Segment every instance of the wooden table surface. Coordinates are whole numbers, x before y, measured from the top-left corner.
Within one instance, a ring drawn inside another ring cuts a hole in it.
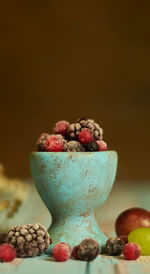
[[[24,258],[26,259],[17,258],[9,263],[0,263],[0,272],[10,274],[14,273],[21,274],[40,273],[44,274],[49,273],[56,274],[60,273],[71,274],[93,274],[104,273],[111,274],[115,273],[135,274],[150,273],[150,256],[142,256],[136,261],[126,261],[123,256],[115,257],[114,256],[100,255],[92,262],[88,263],[88,262],[74,260],[73,258],[67,261],[62,263],[54,261],[53,257],[46,254],[33,258]],[[134,183],[132,182],[128,184],[116,182],[110,195],[107,201],[102,208],[100,212],[97,212],[97,216],[101,228],[108,237],[115,236],[114,226],[115,220],[119,213],[128,208],[133,207],[141,207],[150,210],[149,195],[150,197],[150,186],[149,182]],[[28,197],[17,216],[15,218],[15,224],[24,223],[30,223],[39,222],[48,228],[51,221],[50,216],[42,201],[40,199],[33,185],[30,182],[30,189]]]

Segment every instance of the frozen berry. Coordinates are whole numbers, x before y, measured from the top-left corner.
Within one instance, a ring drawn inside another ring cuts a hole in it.
[[[71,255],[71,250],[70,246],[66,243],[65,242],[61,242],[61,243],[56,244],[53,249],[52,252],[53,255],[56,260],[56,261],[60,261],[61,262],[65,261],[69,259]]]
[[[38,149],[40,151],[46,151],[45,144],[47,139],[49,135],[46,133],[42,133],[40,137],[37,141]]]
[[[89,261],[93,260],[97,257],[100,252],[100,248],[99,243],[95,240],[88,238],[90,239],[84,239],[77,247],[77,256],[80,260]]]
[[[85,150],[84,146],[82,144],[77,141],[70,141],[64,145],[64,151],[69,152],[84,152]]]
[[[125,235],[122,235],[118,236],[125,244],[128,243],[128,237]]]
[[[95,141],[98,143],[99,147],[99,151],[107,151],[108,150],[106,142],[105,142],[101,140],[99,141]]]
[[[77,250],[77,246],[74,246],[72,252],[71,256],[77,259],[80,259],[78,257]]]
[[[14,247],[10,244],[5,243],[1,245],[0,246],[0,260],[5,262],[9,262],[13,260],[15,257],[16,259],[16,251]]]
[[[62,120],[63,121],[58,121],[55,126],[53,130],[54,133],[56,134],[60,134],[64,136],[68,135],[67,134],[67,133],[70,123],[66,121]]]
[[[127,243],[124,248],[123,251],[123,253],[126,259],[129,260],[136,260],[139,256],[140,258],[141,252],[141,247],[139,246],[135,243]]]
[[[34,223],[36,224],[27,224],[16,226],[11,227],[8,233],[7,241],[15,247],[17,252],[17,257],[25,258],[26,257],[35,257],[42,254],[49,248],[50,244],[50,236],[45,227],[39,223]]]
[[[49,135],[46,141],[45,146],[46,151],[53,152],[60,152],[62,151],[64,146],[62,138],[59,137],[61,136],[53,135]]]
[[[99,150],[99,146],[96,141],[92,141],[92,142],[86,145],[85,146],[86,151],[98,151]]]
[[[81,143],[86,145],[87,144],[91,143],[93,140],[93,136],[90,130],[85,128],[86,129],[84,129],[79,133],[78,138]]]
[[[113,237],[109,239],[106,242],[106,250],[109,255],[117,256],[121,254],[125,245],[125,243],[118,237]]]
[[[134,242],[134,243],[138,244],[141,248],[141,255],[150,255],[150,227],[140,227],[142,228],[138,228],[130,232],[130,234],[128,236],[128,241],[132,243]]]
[[[63,135],[59,134],[55,134],[52,136],[56,136],[56,137],[61,139],[63,142],[63,144],[66,144],[68,142]]]
[[[81,131],[86,128],[87,129],[89,129],[92,133],[94,140],[102,140],[103,134],[103,129],[92,119],[87,119],[83,117],[79,119],[74,123],[70,124],[69,128],[68,129],[68,136],[71,140],[72,139],[78,140],[78,136]]]

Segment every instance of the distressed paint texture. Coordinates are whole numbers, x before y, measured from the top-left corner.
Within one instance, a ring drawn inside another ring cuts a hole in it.
[[[72,247],[85,238],[90,237],[98,240],[100,244],[103,253],[105,242],[107,238],[100,229],[95,218],[94,211],[101,207],[107,198],[110,192],[115,179],[117,167],[117,153],[114,151],[107,151],[105,152],[92,152],[88,153],[76,152],[65,153],[55,152],[32,152],[30,159],[32,176],[37,189],[42,199],[52,215],[52,224],[49,230],[49,232],[53,240],[53,244],[61,241],[65,241]]]

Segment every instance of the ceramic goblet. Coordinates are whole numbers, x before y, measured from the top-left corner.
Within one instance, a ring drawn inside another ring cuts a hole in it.
[[[95,217],[95,210],[98,210],[106,200],[110,192],[115,179],[117,167],[117,153],[114,151],[105,151],[103,152],[33,152],[30,158],[31,172],[36,187],[42,199],[50,212],[52,216],[52,224],[49,229],[49,232],[53,242],[53,245],[59,242],[67,242],[72,247],[80,243],[84,238],[93,238],[99,242],[102,252],[104,251],[105,243],[107,239],[106,235],[101,231]]]

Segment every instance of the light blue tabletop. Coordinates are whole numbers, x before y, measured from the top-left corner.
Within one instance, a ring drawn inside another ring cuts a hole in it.
[[[94,274],[102,273],[111,274],[115,273],[118,274],[137,274],[150,273],[150,256],[141,256],[137,261],[130,261],[124,260],[123,256],[115,257],[104,255],[100,255],[92,262],[76,261],[78,260],[71,259],[65,262],[60,263],[55,261],[54,258],[46,254],[33,258],[24,258],[26,259],[17,258],[13,261],[9,263],[0,263],[0,273],[5,274],[11,274],[15,273],[20,274],[29,274],[33,273],[40,274],[45,274],[49,273],[56,274]],[[128,208],[133,207],[141,207],[150,210],[149,195],[150,197],[150,186],[149,182],[143,182],[139,184],[132,183],[124,184],[117,182],[114,187],[106,203],[101,210],[102,211],[96,213],[101,229],[105,232],[108,237],[115,235],[114,228],[115,220],[119,213]],[[18,223],[21,217],[22,223],[29,223],[40,222],[48,228],[51,222],[48,211],[40,199],[32,183],[30,183],[30,189],[28,197],[15,218],[15,224]],[[10,221],[8,225],[11,225]]]

